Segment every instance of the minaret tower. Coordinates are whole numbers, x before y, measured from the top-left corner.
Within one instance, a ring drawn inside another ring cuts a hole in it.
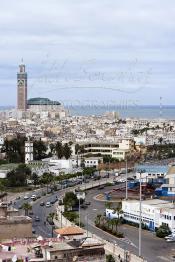
[[[33,142],[29,140],[31,139],[28,137],[28,141],[25,142],[25,164],[27,164],[32,161],[33,161]]]
[[[23,64],[19,65],[19,72],[17,74],[17,109],[22,111],[26,111],[27,107],[27,73],[25,71],[25,66],[26,65]]]

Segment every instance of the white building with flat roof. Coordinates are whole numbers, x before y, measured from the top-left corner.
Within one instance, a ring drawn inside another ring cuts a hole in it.
[[[141,212],[142,219],[142,223],[148,226],[149,229],[155,231],[155,229],[164,224],[165,225],[169,226],[170,230],[173,231],[175,230],[175,205],[168,201],[166,201],[158,199],[149,199],[151,200],[146,200],[142,201],[142,214]],[[137,200],[123,200],[122,203],[122,210],[123,212],[122,217],[127,221],[137,223],[139,224],[140,220],[140,202]],[[118,215],[113,211],[115,210],[107,209],[106,210],[106,216],[112,219],[113,218],[117,218]]]

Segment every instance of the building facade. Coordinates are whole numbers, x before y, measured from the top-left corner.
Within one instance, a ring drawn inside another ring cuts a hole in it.
[[[169,226],[170,230],[174,232],[175,228],[175,208],[174,204],[173,204],[168,201],[156,199],[151,199],[153,200],[146,200],[142,201],[142,209],[141,216],[143,225],[144,224],[149,228],[147,229],[154,231],[159,227],[162,225],[166,225]],[[138,200],[123,200],[122,203],[122,210],[123,212],[122,217],[127,221],[139,224],[140,220],[140,204]],[[115,211],[110,209],[106,209],[106,216],[112,219],[113,218],[117,218],[118,216],[119,215],[114,212]]]

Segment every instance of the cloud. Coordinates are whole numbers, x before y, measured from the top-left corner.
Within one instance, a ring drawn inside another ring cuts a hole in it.
[[[15,104],[16,74],[22,56],[26,64],[29,77],[29,96],[37,96],[43,89],[43,93],[58,99],[70,98],[74,99],[78,98],[85,99],[93,94],[101,99],[117,97],[144,97],[144,103],[158,103],[161,91],[169,104],[174,103],[173,98],[170,94],[173,90],[175,82],[174,75],[175,54],[174,50],[175,38],[175,6],[173,0],[166,2],[162,0],[157,1],[145,0],[125,0],[121,1],[111,0],[91,0],[87,1],[77,0],[72,1],[68,0],[36,0],[25,1],[19,0],[6,0],[1,3],[0,28],[0,58],[0,91],[4,93],[0,98],[0,104]],[[83,87],[71,93],[70,89],[76,86]],[[141,82],[136,80],[141,72],[144,77]],[[136,94],[131,94],[130,90],[141,90]],[[154,93],[154,99],[150,98],[149,90]],[[10,90],[13,95],[9,97],[6,90]],[[169,94],[162,90],[169,89]],[[148,81],[144,83],[146,75]],[[113,91],[109,87],[116,87]],[[101,90],[94,87],[102,87]],[[92,81],[92,77],[97,79]]]

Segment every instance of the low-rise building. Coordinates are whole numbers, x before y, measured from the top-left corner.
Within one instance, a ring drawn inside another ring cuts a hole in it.
[[[85,157],[84,162],[85,167],[92,167],[97,168],[100,162],[101,164],[103,162],[103,158],[101,157],[88,157],[90,158],[86,158]]]
[[[142,219],[142,223],[146,225],[149,229],[155,231],[158,227],[162,225],[166,225],[169,226],[170,230],[173,231],[175,230],[175,205],[168,201],[157,199],[152,199],[150,200],[146,200],[142,201],[141,215]],[[140,220],[140,202],[137,200],[123,200],[122,203],[122,209],[123,213],[122,216],[126,221],[133,222],[139,224]],[[116,211],[110,209],[106,209],[106,216],[112,219],[113,218],[117,218],[118,214],[114,212]]]

